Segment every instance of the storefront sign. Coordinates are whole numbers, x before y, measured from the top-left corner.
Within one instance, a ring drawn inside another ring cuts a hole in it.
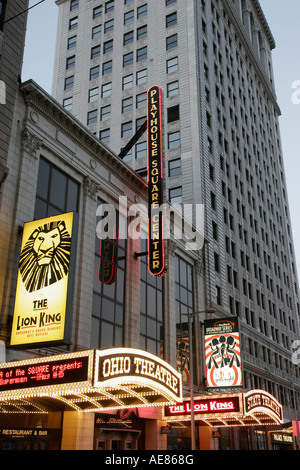
[[[11,346],[23,346],[69,342],[70,322],[74,268],[74,259],[76,246],[75,239],[75,216],[72,212],[26,223],[24,226],[19,265],[14,314],[11,337]]]
[[[165,263],[165,251],[164,230],[163,225],[164,223],[162,209],[164,201],[163,172],[164,172],[163,159],[163,152],[162,111],[162,90],[157,86],[153,86],[148,91],[148,110],[147,115],[148,137],[148,223],[149,227],[148,232],[148,268],[151,274],[157,276],[163,276],[166,268]]]
[[[282,419],[282,407],[278,401],[274,397],[268,393],[263,391],[252,391],[244,394],[244,400],[245,414],[252,413],[255,411],[259,411],[260,409],[269,410],[273,414],[280,420]]]
[[[194,403],[194,414],[200,414],[223,413],[237,412],[240,410],[239,401],[239,397],[231,397],[229,398],[219,398],[195,400]],[[191,414],[191,402],[185,402],[181,404],[166,406],[165,409],[165,416],[186,416]]]
[[[205,354],[206,370],[207,388],[212,389],[216,391],[221,390],[228,390],[233,391],[242,388],[243,384],[242,379],[242,370],[240,344],[240,339],[238,323],[238,318],[228,318],[217,320],[207,320],[204,322],[205,340]]]
[[[277,433],[272,433],[271,436],[272,441],[275,442],[282,444],[293,444],[293,437],[292,435]]]
[[[100,386],[106,382],[110,383],[117,382],[121,377],[123,381],[130,380],[138,384],[146,383],[150,381],[154,388],[157,387],[167,389],[177,400],[181,400],[181,375],[167,363],[152,355],[146,352],[142,352],[138,350],[124,349],[114,349],[110,350],[97,352],[99,358],[98,371],[98,379],[95,384]]]

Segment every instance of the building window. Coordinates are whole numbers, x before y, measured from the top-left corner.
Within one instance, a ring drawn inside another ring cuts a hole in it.
[[[99,65],[96,66],[91,68],[90,71],[90,80],[93,80],[99,78],[100,69]]]
[[[73,48],[76,47],[77,40],[77,36],[72,36],[74,37],[70,37],[68,40],[68,44],[67,46],[68,50]]]
[[[98,18],[102,16],[102,6],[97,6],[99,7],[95,7],[93,10],[93,19],[94,19]]]
[[[102,98],[110,96],[112,91],[112,83],[110,82],[106,84],[103,84],[102,87],[101,96]]]
[[[91,59],[96,59],[94,58],[100,57],[100,45],[98,45],[96,46],[91,48]]]
[[[140,142],[136,144],[136,148],[135,155],[136,159],[145,158],[147,155],[147,143],[145,142]]]
[[[169,190],[169,200],[170,204],[181,204],[182,202],[182,188],[180,187],[176,187],[178,188],[173,188]]]
[[[115,238],[105,239],[111,244],[114,254],[113,260],[105,258],[101,245],[100,239],[96,235],[95,250],[94,281],[92,316],[91,339],[90,348],[103,349],[113,347],[123,347],[123,341],[124,315],[126,274],[126,240]],[[117,213],[117,225],[114,232],[118,233],[121,225],[125,225],[125,220]],[[104,268],[109,268],[111,275],[109,280],[105,278]],[[97,225],[101,222],[101,218],[97,218]],[[98,205],[103,203],[99,200]]]
[[[94,102],[98,100],[99,90],[99,88],[97,87],[94,88],[89,90],[88,98],[88,102]]]
[[[177,106],[173,106],[169,108],[168,107],[167,113],[167,117],[168,123],[170,123],[179,120],[179,105],[175,105]]]
[[[114,10],[114,0],[110,1],[105,4],[105,13],[108,13]]]
[[[147,37],[147,25],[145,25],[137,29],[137,40],[139,40]]]
[[[181,159],[179,158],[174,160],[169,161],[169,177],[176,176],[180,175],[181,173]]]
[[[73,98],[71,97],[69,98],[67,98],[63,100],[63,106],[66,110],[70,111],[72,108],[72,100]]]
[[[175,34],[166,38],[166,49],[169,50],[173,49],[173,48],[177,47],[178,43],[177,36],[177,34]]]
[[[147,82],[147,69],[143,69],[143,70],[138,71],[136,75],[136,84],[139,85],[143,84]]]
[[[133,52],[130,52],[130,53],[123,55],[123,67],[125,67],[133,64]]]
[[[147,4],[145,4],[137,8],[137,18],[139,19],[144,17],[147,16]]]
[[[69,20],[69,30],[73,30],[73,29],[77,28],[78,24],[78,17],[75,17]]]
[[[129,112],[127,111],[132,111],[133,107],[133,98],[132,97],[122,100],[122,113]]]
[[[91,125],[96,123],[97,121],[97,110],[93,110],[87,113],[87,125]]]
[[[132,23],[134,20],[134,10],[132,10],[130,11],[125,13],[124,16],[124,25],[126,25]]]
[[[170,27],[177,24],[177,12],[175,12],[171,14],[167,16],[166,17],[166,28]]]
[[[98,38],[101,37],[102,31],[102,25],[98,25],[92,28],[92,39]]]
[[[167,74],[172,73],[178,70],[178,57],[174,57],[174,58],[167,60]]]
[[[104,63],[103,64],[102,71],[102,75],[104,75],[108,74],[112,72],[112,61],[111,60]]]
[[[79,185],[75,180],[42,157],[40,159],[36,195],[34,219],[44,218],[62,213],[73,211],[78,212]]]
[[[169,133],[168,136],[168,148],[171,149],[178,148],[180,145],[180,131],[175,131],[177,132]]]
[[[177,96],[179,92],[179,82],[177,81],[175,81],[168,84],[167,85],[167,96],[168,98],[173,96]]]
[[[147,46],[146,46],[142,48],[137,50],[137,59],[136,57],[137,62],[139,62],[147,59]]]
[[[144,106],[146,106],[147,102],[147,93],[141,93],[136,96],[136,108],[140,108]]]
[[[111,109],[111,105],[107,105],[107,106],[102,107],[100,111],[100,117],[101,121],[108,119],[110,117]]]
[[[125,123],[122,124],[121,131],[121,136],[122,138],[127,137],[132,135],[132,121]]]
[[[78,8],[79,6],[79,0],[71,0],[70,3],[70,11],[72,11]]]
[[[176,3],[177,0],[166,0],[166,6],[172,5],[172,4]]]
[[[67,77],[65,80],[64,90],[68,90],[73,88],[74,84],[74,76],[70,76],[72,77]]]
[[[186,313],[193,313],[194,309],[193,292],[193,269],[192,265],[188,263],[180,257],[176,255],[175,260],[175,291],[176,313],[176,331],[177,353],[177,363],[178,369],[182,374],[183,382],[189,382],[189,342],[188,321],[187,316],[182,315]]]
[[[129,32],[124,34],[123,37],[123,44],[124,46],[129,44],[133,42],[134,40],[134,32],[132,31]]]
[[[133,85],[133,75],[131,74],[122,78],[122,88],[123,90],[130,89]]]
[[[110,140],[110,129],[103,129],[105,130],[101,130],[99,134],[99,139],[100,137],[101,142],[106,143],[108,143]]]
[[[75,67],[75,56],[71,56],[66,59],[66,69],[70,69]]]
[[[159,357],[163,357],[164,352],[163,349],[164,333],[163,326],[163,278],[152,276],[147,267],[147,257],[140,257],[141,262],[140,267],[141,272],[140,291],[140,348]],[[147,249],[147,241],[143,238],[141,241],[141,252],[146,251]]]
[[[103,53],[105,54],[113,51],[113,40],[108,40],[110,41],[105,42],[103,46]]]

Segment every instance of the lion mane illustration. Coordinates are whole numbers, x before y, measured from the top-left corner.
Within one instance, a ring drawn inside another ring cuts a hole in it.
[[[25,287],[28,292],[33,292],[56,283],[68,274],[69,269],[71,242],[71,237],[66,229],[64,221],[52,221],[35,229],[29,238],[21,252],[19,266],[21,277]]]

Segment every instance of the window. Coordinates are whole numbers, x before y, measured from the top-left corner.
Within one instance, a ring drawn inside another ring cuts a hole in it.
[[[168,148],[171,149],[178,148],[180,145],[180,131],[178,131],[168,134]]]
[[[137,50],[137,62],[144,60],[148,59],[147,58],[147,46],[144,47]]]
[[[100,45],[98,45],[96,46],[91,48],[91,59],[94,59],[100,56]]]
[[[143,69],[143,70],[138,71],[136,75],[136,84],[139,85],[147,82],[147,69]]]
[[[112,72],[112,61],[108,61],[104,63],[103,64],[102,71],[102,75],[104,75],[108,74]]]
[[[63,100],[63,106],[66,110],[70,111],[72,108],[72,97],[68,98],[67,98]]]
[[[105,13],[108,13],[114,10],[114,0],[110,1],[105,4]]]
[[[178,81],[175,81],[168,84],[167,85],[167,97],[177,96],[179,92],[179,85]]]
[[[112,106],[108,105],[103,107],[102,106],[100,113],[100,120],[102,121],[108,119],[110,117],[111,107]]]
[[[39,219],[62,213],[71,211],[78,212],[78,207],[79,185],[75,180],[42,157],[40,158],[35,204],[34,219]]]
[[[71,0],[70,3],[70,11],[72,11],[78,8],[79,6],[79,0]]]
[[[168,6],[172,4],[176,3],[177,0],[166,0],[166,6]]]
[[[110,20],[106,22],[105,21],[104,28],[104,33],[107,33],[113,31],[114,27],[114,20],[112,20],[114,19]]]
[[[103,129],[105,130],[101,130],[99,134],[99,139],[100,137],[101,142],[106,143],[108,143],[110,139],[110,129]]]
[[[112,83],[110,82],[111,83],[104,84],[102,85],[102,89],[101,96],[102,98],[110,96],[112,91]]]
[[[93,102],[98,100],[99,90],[99,88],[97,87],[94,88],[89,90],[88,98],[88,102]]]
[[[131,97],[129,98],[125,98],[127,99],[122,100],[122,113],[124,113],[132,110],[133,108],[133,98]]]
[[[96,66],[91,68],[90,71],[90,80],[92,80],[98,78],[99,78],[100,69],[99,65]]]
[[[113,251],[115,255],[113,259],[107,259],[101,249],[101,240],[96,235],[95,248],[94,280],[91,333],[91,348],[102,349],[113,347],[123,347],[124,312],[126,277],[126,240],[122,239],[118,240],[113,238],[106,240],[113,247]],[[117,213],[117,221],[116,232],[118,232],[121,225],[125,224],[123,217]],[[107,266],[110,267],[110,272],[113,274],[109,280],[105,280],[103,271]],[[101,222],[101,218],[97,217],[96,223]],[[102,201],[98,201],[98,206],[102,205]]]
[[[182,202],[182,188],[180,187],[176,187],[178,188],[173,188],[169,190],[169,200],[170,204],[181,204]]]
[[[172,73],[178,70],[178,59],[179,58],[175,57],[174,58],[167,60],[167,73]]]
[[[102,25],[98,25],[92,28],[92,39],[99,38],[101,36],[102,32]]]
[[[78,17],[75,17],[69,20],[69,30],[73,30],[73,29],[77,28],[78,24]]]
[[[122,124],[121,132],[121,136],[122,138],[127,137],[132,135],[132,121],[125,123]]]
[[[140,290],[140,345],[142,349],[147,351],[160,357],[163,357],[163,344],[164,340],[163,317],[163,278],[151,276],[147,267],[147,257],[142,257],[140,267],[141,271]],[[147,241],[143,238],[141,241],[141,251],[147,251]]]
[[[97,6],[99,7],[95,7],[93,10],[93,19],[94,19],[98,18],[102,16],[102,6]]]
[[[87,113],[87,125],[91,125],[96,123],[97,121],[97,110],[93,110]]]
[[[147,37],[147,25],[145,25],[137,29],[137,40],[139,40]]]
[[[133,42],[134,38],[134,32],[132,31],[129,32],[124,34],[123,39],[123,44],[124,46],[129,44]]]
[[[77,37],[78,36],[74,36],[68,39],[68,43],[67,47],[68,49],[72,49],[72,48],[76,47]]]
[[[72,89],[74,85],[74,76],[70,76],[72,77],[68,77],[65,79],[65,83],[64,88],[66,90]]]
[[[136,159],[143,158],[147,156],[147,143],[145,142],[141,142],[136,144]]]
[[[178,43],[177,38],[177,34],[175,34],[167,38],[166,39],[166,49],[169,50],[173,49],[173,48],[177,47]]]
[[[166,17],[166,28],[170,27],[177,24],[177,12],[175,12],[171,14],[167,16]]]
[[[140,107],[146,106],[147,102],[147,94],[145,93],[141,93],[136,96],[136,108],[142,108]]]
[[[105,42],[103,48],[103,53],[105,54],[111,52],[112,52],[113,48],[113,40],[108,40],[110,41]]]
[[[167,113],[167,117],[168,123],[175,122],[173,121],[179,120],[179,105],[178,105],[168,108]]]
[[[145,4],[137,8],[137,18],[139,19],[143,17],[147,16],[147,4]]]
[[[130,53],[123,55],[123,67],[125,67],[133,64],[133,52],[130,52]]]
[[[180,175],[181,173],[181,159],[179,158],[174,160],[169,161],[169,177],[176,176]]]
[[[124,16],[124,25],[126,25],[132,23],[134,20],[134,10],[132,10],[130,11],[125,13]]]
[[[75,65],[75,56],[70,56],[72,57],[67,58],[66,63],[66,69],[70,69],[74,67]]]
[[[133,75],[131,74],[122,78],[122,90],[129,89],[133,86]]]

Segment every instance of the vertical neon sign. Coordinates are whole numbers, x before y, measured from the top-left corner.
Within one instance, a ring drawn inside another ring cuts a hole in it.
[[[147,99],[148,159],[148,268],[150,273],[155,276],[163,276],[166,270],[165,261],[165,246],[163,224],[163,217],[162,208],[164,201],[163,174],[163,150],[162,111],[162,92],[161,88],[157,86],[153,86],[148,90]]]

